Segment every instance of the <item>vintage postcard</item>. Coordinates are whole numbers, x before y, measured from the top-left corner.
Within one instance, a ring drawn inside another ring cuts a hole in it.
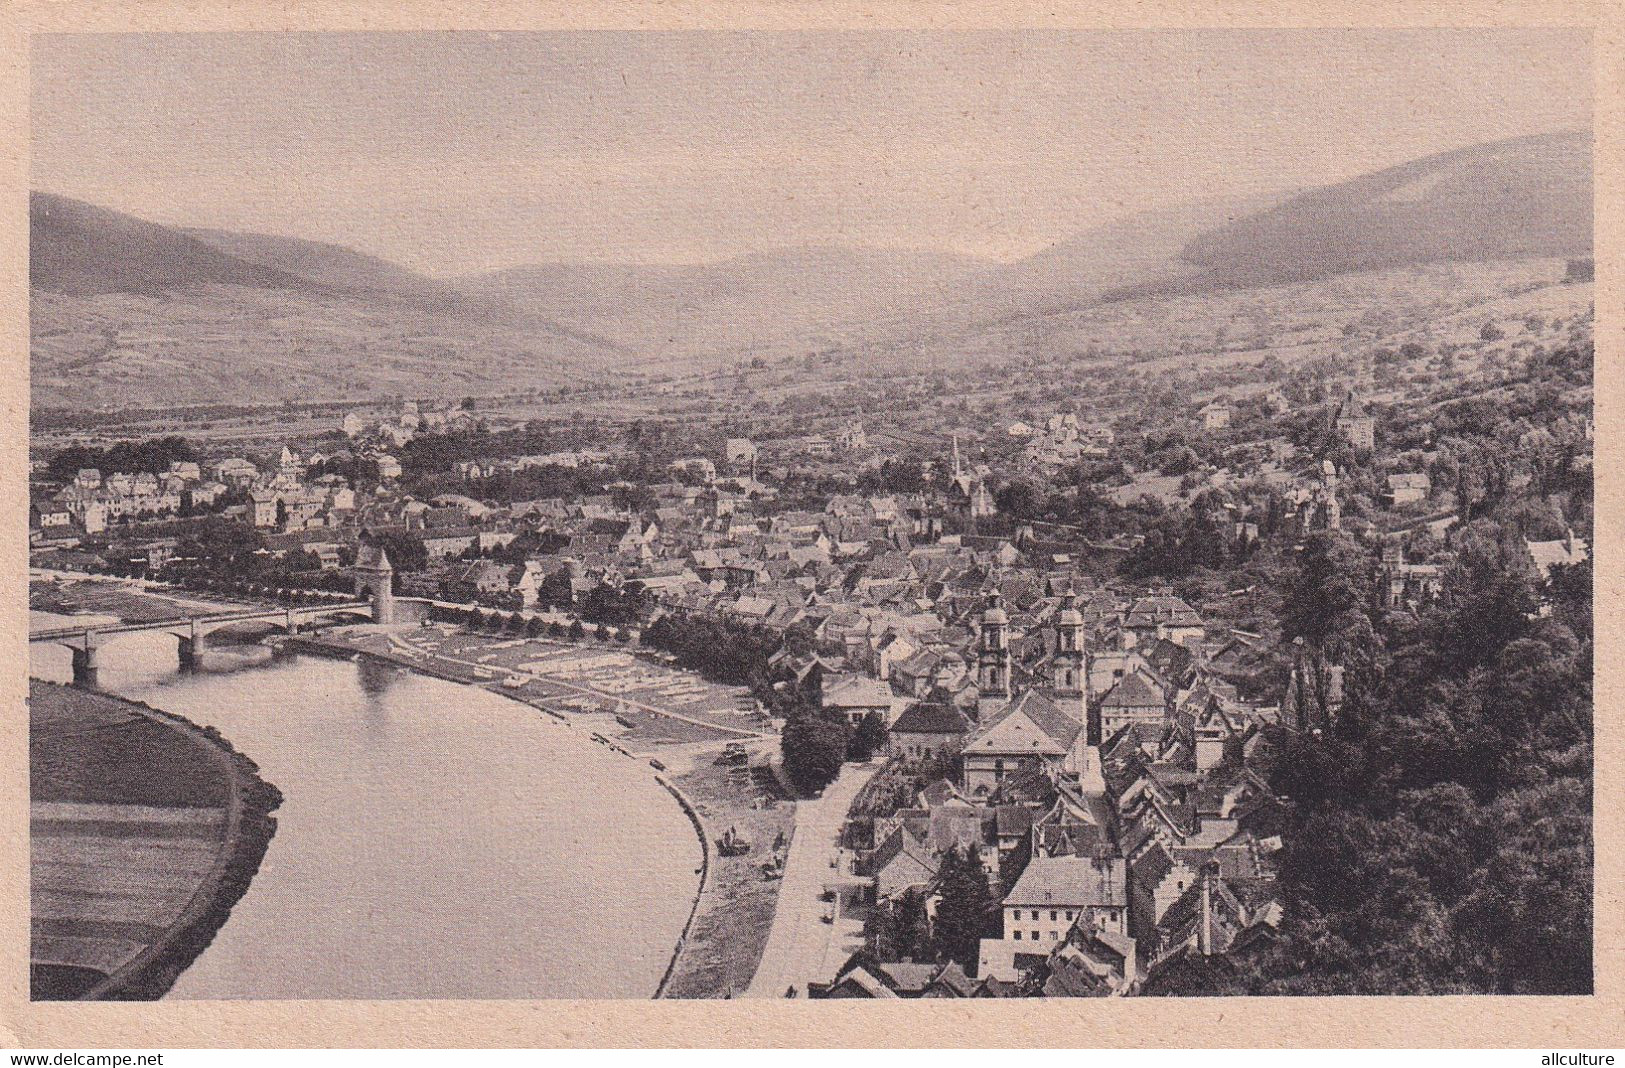
[[[1377,24],[1201,9],[1129,26],[1109,11],[707,8],[379,11],[19,7],[8,21],[17,157],[7,234],[18,294],[7,411],[16,655],[9,686],[7,1043],[34,1045],[1516,1044],[1619,1041],[1618,772],[1594,691],[1609,525],[1595,346],[1609,336],[1608,245],[1618,39],[1609,8],[1403,9]]]

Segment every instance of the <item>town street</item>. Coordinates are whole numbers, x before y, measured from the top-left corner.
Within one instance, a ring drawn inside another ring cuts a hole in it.
[[[790,847],[773,924],[762,960],[745,997],[783,997],[791,986],[804,998],[808,981],[827,981],[826,959],[830,954],[831,942],[840,937],[839,925],[824,924],[823,917],[834,906],[821,900],[827,879],[836,871],[831,866],[846,814],[857,793],[879,767],[878,763],[860,766],[848,765],[819,798],[798,802],[796,831]]]

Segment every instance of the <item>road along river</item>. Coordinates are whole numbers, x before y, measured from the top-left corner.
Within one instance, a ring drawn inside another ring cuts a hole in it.
[[[147,633],[119,637],[101,650],[100,687],[216,728],[284,794],[276,831],[259,872],[214,941],[174,985],[170,998],[645,998],[653,995],[690,911],[702,852],[690,821],[648,768],[527,707],[494,693],[381,665],[296,655],[210,653],[209,670],[179,673],[171,636]],[[38,678],[66,682],[72,677],[66,648],[34,646],[30,670]]]

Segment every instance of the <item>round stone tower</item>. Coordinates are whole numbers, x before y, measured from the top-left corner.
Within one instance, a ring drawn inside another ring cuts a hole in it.
[[[380,624],[394,623],[393,578],[393,566],[382,547],[364,544],[359,549],[353,572],[356,590],[370,594],[373,604],[374,622]]]

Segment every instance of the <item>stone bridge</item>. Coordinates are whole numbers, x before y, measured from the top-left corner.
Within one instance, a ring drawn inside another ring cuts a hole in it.
[[[248,608],[141,622],[120,622],[89,626],[66,624],[29,632],[29,644],[49,643],[67,646],[73,653],[73,680],[76,685],[95,686],[98,648],[108,640],[119,635],[143,632],[167,632],[177,638],[180,665],[184,670],[196,666],[209,634],[224,627],[250,622],[266,622],[288,634],[296,633],[302,625],[341,614],[362,614],[376,620],[375,599],[272,608]]]

